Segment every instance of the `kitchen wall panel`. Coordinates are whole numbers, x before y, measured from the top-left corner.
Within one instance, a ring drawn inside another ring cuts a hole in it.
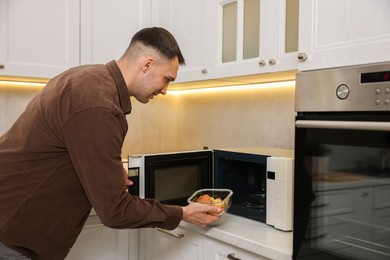
[[[32,98],[32,97],[36,95],[40,89],[35,87],[18,87],[16,88],[7,86],[0,84],[0,136],[11,127],[14,122],[25,109],[28,103]]]
[[[177,97],[173,95],[160,96],[162,95],[156,97],[147,104],[143,104],[132,98],[132,112],[127,117],[129,128],[122,150],[123,151],[122,156],[125,157],[130,154],[150,153],[166,151],[173,151],[177,150],[177,136],[178,138],[177,122],[178,106]]]
[[[270,146],[280,148],[293,148],[294,117],[294,86],[279,88],[273,88],[239,91],[215,92],[204,94],[193,94],[183,95],[179,97],[178,128],[180,140],[178,144],[178,149],[190,149],[201,148],[205,146],[212,148],[243,147],[248,146]]]
[[[294,144],[294,86],[251,90],[185,94],[161,96],[145,105],[133,100],[133,113],[128,117],[129,129],[123,149],[123,156],[130,154],[184,150],[201,149],[205,146],[212,148],[243,147],[248,146],[271,146],[271,147],[292,149]]]
[[[175,95],[171,94],[156,97],[147,104],[142,104],[132,98],[132,113],[127,116],[129,128],[123,148],[123,157],[132,154],[162,152],[184,150],[201,149],[205,146],[212,148],[222,148],[252,146],[270,146],[278,148],[293,148],[294,120],[294,86],[241,91],[222,91],[206,93],[196,93]],[[40,88],[11,88],[0,85],[0,135],[7,130],[24,110],[28,103]]]

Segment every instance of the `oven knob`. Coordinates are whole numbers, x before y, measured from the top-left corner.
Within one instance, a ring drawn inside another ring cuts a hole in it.
[[[390,92],[390,88],[385,88],[384,92],[386,93],[384,94],[389,94]]]
[[[386,105],[390,104],[390,99],[387,99],[387,97],[384,101],[385,106]]]
[[[379,105],[380,104],[380,100],[379,99],[375,99],[374,101],[375,105]]]
[[[338,86],[336,92],[337,97],[342,100],[347,98],[349,94],[349,89],[347,85],[343,84],[342,84]]]
[[[375,89],[375,94],[377,94],[377,95],[381,93],[381,90],[378,88]]]

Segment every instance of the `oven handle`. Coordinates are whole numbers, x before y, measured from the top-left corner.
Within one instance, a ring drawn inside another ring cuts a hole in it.
[[[381,131],[390,131],[390,122],[377,122],[355,121],[333,121],[311,120],[296,120],[295,124],[297,128],[312,128],[331,129],[335,129],[358,130]]]

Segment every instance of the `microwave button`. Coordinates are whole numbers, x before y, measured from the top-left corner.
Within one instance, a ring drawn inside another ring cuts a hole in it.
[[[271,171],[267,171],[267,179],[270,179],[275,180],[275,172]]]

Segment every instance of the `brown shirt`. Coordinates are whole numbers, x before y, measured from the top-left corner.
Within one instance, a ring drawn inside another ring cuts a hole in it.
[[[114,228],[158,227],[172,229],[179,224],[183,214],[181,207],[164,205],[154,200],[142,200],[126,193],[121,158],[121,150],[127,130],[127,123],[125,115],[131,112],[131,103],[125,82],[116,62],[113,61],[105,65],[90,65],[73,68],[52,79],[42,91],[30,102],[25,111],[8,131],[0,139],[0,241],[12,248],[34,259],[48,259],[52,260],[65,258],[80,232],[93,206],[104,225]]]

